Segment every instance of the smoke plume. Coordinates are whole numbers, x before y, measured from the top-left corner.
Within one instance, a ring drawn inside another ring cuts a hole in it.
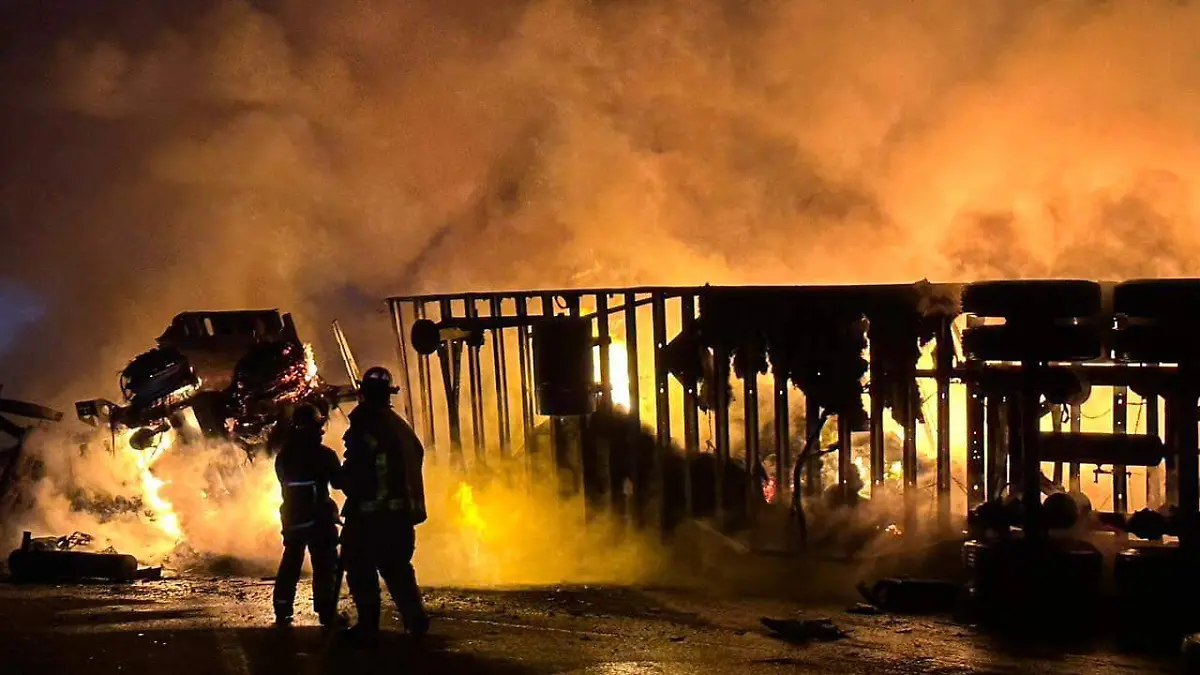
[[[180,309],[277,306],[297,312],[304,332],[324,334],[327,320],[340,316],[369,358],[387,358],[386,322],[370,313],[389,292],[648,283],[856,282],[1013,276],[1117,277],[1198,273],[1192,177],[1200,150],[1193,130],[1200,8],[1191,3],[1047,2],[741,2],[506,0],[406,3],[290,0],[144,5],[5,1],[3,7],[0,197],[0,280],[38,295],[46,311],[1,358],[11,392],[57,402],[112,390],[112,374]]]

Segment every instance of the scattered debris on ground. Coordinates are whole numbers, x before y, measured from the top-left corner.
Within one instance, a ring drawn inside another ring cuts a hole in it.
[[[879,615],[883,613],[883,611],[873,605],[866,603],[858,603],[847,609],[846,612],[850,614],[865,615]]]
[[[59,537],[34,537],[28,531],[23,534],[21,547],[13,551],[8,558],[8,568],[11,580],[16,583],[77,583],[95,580],[130,582],[141,579],[146,580],[161,579],[162,573],[161,567],[140,568],[135,556],[121,554],[110,548],[100,552],[76,550],[91,545],[94,539],[86,533],[78,532]]]
[[[908,614],[935,614],[953,612],[956,608],[962,595],[962,586],[956,582],[932,579],[910,579],[888,578],[877,581],[873,586],[868,586],[865,582],[858,585],[858,590],[872,607],[888,612]]]
[[[764,626],[773,632],[774,636],[786,641],[796,643],[806,643],[815,641],[824,642],[831,642],[846,638],[850,636],[833,623],[832,619],[824,617],[813,619],[776,619],[764,617],[759,620]]]

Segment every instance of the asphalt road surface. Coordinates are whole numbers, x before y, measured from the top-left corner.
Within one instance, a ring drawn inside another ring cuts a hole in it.
[[[1001,644],[948,621],[846,613],[843,607],[803,610],[784,603],[710,597],[689,593],[623,588],[573,587],[501,591],[430,589],[426,594],[434,621],[432,633],[419,643],[404,637],[395,614],[385,613],[385,637],[373,652],[354,650],[337,637],[319,630],[302,581],[295,626],[284,629],[271,626],[270,582],[244,578],[178,579],[119,586],[0,586],[0,673],[15,675],[70,674],[242,675],[344,673],[383,673],[645,675],[796,673],[1078,673],[1085,674],[1175,672],[1174,659],[1155,660],[1092,649],[1072,653]],[[765,616],[785,618],[826,616],[847,633],[847,639],[794,645],[771,637],[758,621]]]

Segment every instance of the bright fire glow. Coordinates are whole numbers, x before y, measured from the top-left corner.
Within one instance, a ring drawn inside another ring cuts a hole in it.
[[[454,499],[458,506],[460,519],[465,526],[479,534],[484,532],[486,525],[481,515],[479,507],[475,501],[472,487],[467,482],[460,482],[454,494]]]
[[[313,348],[311,344],[305,344],[303,346],[306,364],[305,380],[311,382],[318,376],[318,369],[314,354]]]
[[[122,445],[129,452],[134,453],[140,475],[142,490],[146,503],[153,512],[153,522],[165,533],[177,541],[183,537],[178,516],[171,503],[161,496],[161,490],[168,483],[152,474],[152,466],[172,445],[174,431],[167,431],[159,436],[158,443],[141,451],[134,449],[127,441]]]
[[[626,410],[630,409],[631,401],[628,362],[628,351],[624,342],[617,340],[613,340],[608,348],[609,358],[609,378],[611,386],[613,406],[619,409]],[[601,375],[600,352],[598,347],[594,352],[594,379],[597,383],[601,383]]]

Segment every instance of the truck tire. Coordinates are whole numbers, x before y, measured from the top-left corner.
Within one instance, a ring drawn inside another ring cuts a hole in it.
[[[1178,326],[1134,325],[1113,332],[1113,359],[1125,363],[1184,363],[1200,361],[1200,343],[1196,342],[1191,331],[1180,330]]]
[[[1081,280],[1019,280],[981,282],[968,285],[963,291],[962,306],[965,313],[986,317],[1023,318],[1067,318],[1086,317],[1099,314],[1102,308],[1101,287],[1097,282]]]
[[[1117,596],[1118,628],[1123,639],[1144,642],[1150,639],[1177,639],[1187,631],[1200,629],[1196,622],[1186,620],[1194,611],[1182,598],[1181,591],[1188,582],[1180,549],[1174,546],[1149,546],[1123,549],[1114,558],[1114,580]]]
[[[1117,285],[1113,292],[1113,309],[1115,313],[1137,318],[1157,319],[1175,322],[1197,323],[1200,319],[1195,312],[1200,306],[1200,279],[1162,279],[1160,280],[1132,280]]]
[[[1096,615],[1097,601],[1101,594],[1104,564],[1101,552],[1087,542],[1064,540],[1030,541],[1021,538],[994,542],[968,541],[964,546],[964,564],[967,569],[973,601],[979,620],[1006,627],[1067,634],[1088,626]]]
[[[1033,328],[1026,326],[1003,325],[981,326],[964,331],[963,348],[969,358],[975,360],[1004,361],[1023,361],[1027,360],[1068,362],[1093,360],[1101,357],[1104,352],[1103,342],[1097,329],[1083,325],[1069,325],[1063,326],[1047,324],[1043,327]]]

